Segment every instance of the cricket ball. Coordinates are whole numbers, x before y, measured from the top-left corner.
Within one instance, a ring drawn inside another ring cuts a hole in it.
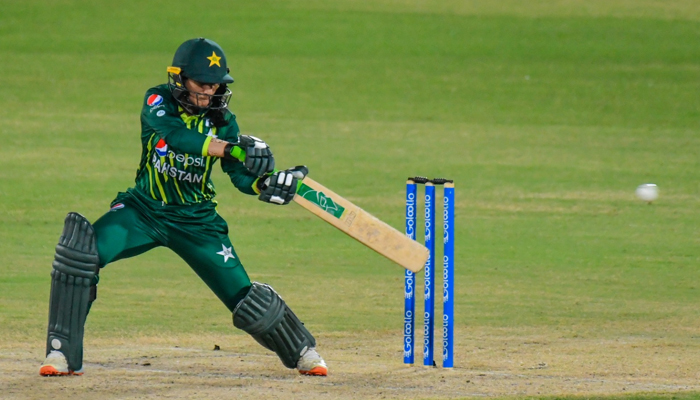
[[[652,202],[658,198],[658,189],[656,184],[647,183],[649,184],[643,184],[638,186],[635,192],[638,198],[644,201],[648,202]]]

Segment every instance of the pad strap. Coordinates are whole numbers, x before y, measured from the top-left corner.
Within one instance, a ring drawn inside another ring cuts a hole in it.
[[[284,301],[269,285],[253,282],[250,290],[245,298],[238,304],[233,313],[233,320],[234,326],[248,333],[264,347],[276,353],[287,368],[295,368],[302,353],[308,348],[315,347],[316,343],[314,338],[304,325],[289,308]]]
[[[60,350],[67,359],[70,371],[79,371],[82,367],[84,326],[87,315],[93,281],[99,268],[99,257],[97,251],[94,229],[88,220],[78,213],[70,213],[66,216],[63,232],[56,247],[55,259],[53,263],[48,332],[47,339],[46,354],[53,350]]]

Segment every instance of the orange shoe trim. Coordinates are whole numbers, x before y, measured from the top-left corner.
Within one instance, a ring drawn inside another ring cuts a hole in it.
[[[66,372],[61,372],[57,370],[54,366],[50,365],[45,365],[40,368],[40,375],[45,376],[59,376],[72,375],[76,375],[78,376],[83,375],[83,372],[76,372],[72,371]]]
[[[299,373],[304,375],[317,376],[327,376],[328,372],[327,368],[326,368],[319,366],[307,371],[303,371],[299,370]]]

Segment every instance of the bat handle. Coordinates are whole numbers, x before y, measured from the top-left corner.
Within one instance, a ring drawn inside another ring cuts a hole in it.
[[[246,157],[246,153],[244,149],[237,145],[235,146],[234,146],[231,152],[231,155],[235,158],[242,162],[244,162]],[[301,186],[303,179],[299,179],[297,185],[297,191]],[[273,173],[279,172],[279,170],[275,169],[274,168]]]
[[[231,155],[235,158],[242,162],[244,162],[246,157],[246,153],[244,149],[237,145],[235,145],[231,151]]]

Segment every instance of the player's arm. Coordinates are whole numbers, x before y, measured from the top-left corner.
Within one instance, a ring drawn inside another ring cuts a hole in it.
[[[240,191],[246,194],[253,195],[257,195],[260,193],[257,186],[258,175],[251,172],[245,165],[245,161],[251,159],[246,157],[243,153],[236,150],[237,147],[230,151],[225,148],[231,143],[236,143],[240,142],[240,129],[236,121],[235,115],[228,113],[227,118],[227,124],[219,129],[218,134],[223,140],[219,139],[213,139],[210,146],[215,146],[216,151],[222,151],[231,155],[231,157],[222,157],[221,162],[221,168],[229,177],[233,185]]]
[[[211,139],[208,149],[209,156],[214,156],[233,161],[242,161],[245,168],[257,177],[269,172],[273,172],[275,164],[273,154],[267,144],[260,139],[253,136],[243,135],[238,135],[237,142],[230,142],[215,138]]]
[[[293,199],[302,181],[309,172],[307,166],[297,166],[283,171],[277,170],[265,174],[254,180],[252,188],[256,194],[259,194],[259,200],[272,204],[283,205],[289,204]],[[241,161],[245,159],[245,154],[239,153],[235,156]]]
[[[242,135],[233,143],[190,131],[181,118],[176,104],[164,101],[170,93],[161,92],[156,89],[151,89],[146,94],[141,117],[144,124],[150,126],[167,144],[187,153],[218,157],[224,159],[237,160],[244,154],[243,164],[254,175],[259,176],[274,170],[274,157],[268,145],[263,141],[254,137]],[[149,100],[155,95],[161,96],[160,102],[155,103]]]
[[[292,201],[300,183],[308,173],[308,168],[304,166],[299,166],[282,171],[276,171],[268,172],[259,177],[252,174],[244,166],[243,161],[247,159],[245,152],[240,151],[235,153],[235,161],[229,158],[225,158],[221,160],[222,170],[228,174],[234,186],[244,193],[252,195],[259,195],[259,200],[273,204],[284,205]],[[234,117],[229,123],[222,135],[224,138],[241,136],[239,129]]]
[[[300,183],[308,173],[308,168],[305,166],[299,166],[281,171],[275,171],[272,173],[267,173],[260,177],[254,176],[243,167],[242,162],[232,162],[222,161],[222,168],[229,176],[234,186],[244,193],[252,195],[258,195],[259,200],[269,203],[279,205],[285,205],[290,203],[294,198]]]
[[[251,195],[258,195],[257,184],[258,177],[251,173],[244,167],[243,163],[237,160],[233,161],[222,159],[221,165],[223,170],[229,177],[232,183],[237,189],[243,193]]]

